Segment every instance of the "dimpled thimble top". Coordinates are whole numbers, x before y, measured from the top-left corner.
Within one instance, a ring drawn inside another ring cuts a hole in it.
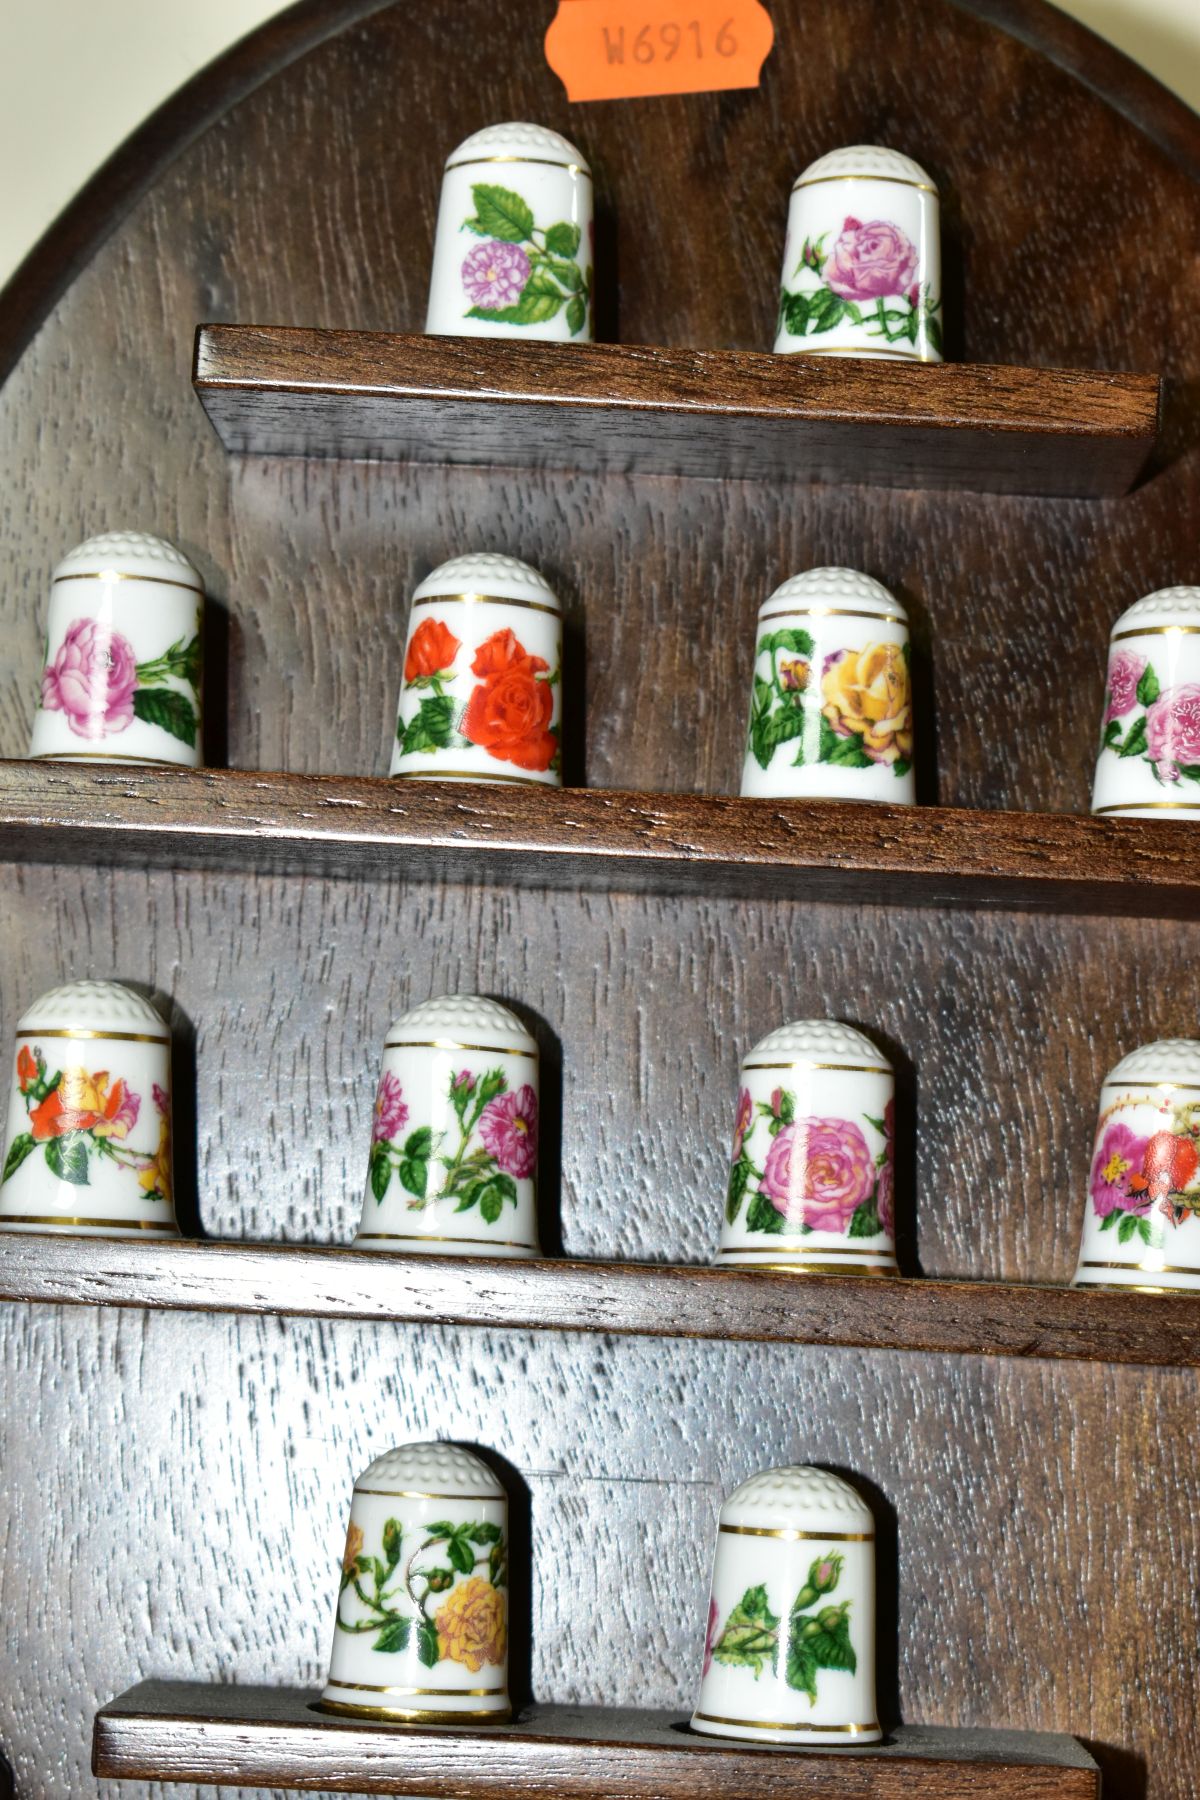
[[[410,1444],[396,1447],[378,1458],[358,1477],[354,1487],[381,1489],[422,1497],[477,1499],[504,1499],[505,1489],[480,1457],[453,1443],[435,1442]]]
[[[828,1530],[832,1532],[874,1532],[873,1514],[856,1490],[842,1479],[820,1468],[793,1465],[760,1472],[738,1487],[725,1501],[720,1512],[720,1524],[777,1529]]]
[[[794,610],[853,610],[906,621],[907,616],[903,606],[884,585],[859,571],[838,567],[819,567],[794,575],[777,587],[763,604],[760,612]]]
[[[413,600],[471,592],[503,599],[533,600],[556,611],[562,610],[557,596],[541,574],[525,562],[505,555],[490,553],[476,553],[453,558],[430,572],[414,591]]]
[[[52,580],[70,576],[113,574],[174,582],[203,591],[202,578],[189,559],[167,540],[138,532],[116,531],[92,537],[67,553],[54,570]]]
[[[1118,1062],[1105,1079],[1104,1086],[1142,1081],[1147,1083],[1174,1082],[1200,1085],[1200,1041],[1175,1038],[1158,1041],[1139,1047]]]
[[[484,128],[464,140],[447,158],[445,167],[449,169],[467,163],[509,159],[537,161],[578,168],[582,173],[590,175],[590,168],[585,158],[574,144],[551,129],[525,122],[507,122]]]
[[[924,168],[912,159],[896,151],[878,145],[858,145],[838,149],[824,155],[809,165],[796,180],[796,186],[827,179],[855,177],[897,180],[930,188],[936,193],[936,185]]]
[[[169,1039],[169,1026],[152,1003],[135,990],[121,983],[93,980],[80,980],[52,989],[33,1002],[18,1022],[18,1030],[25,1031],[78,1030],[153,1037],[164,1042]]]
[[[808,1020],[790,1023],[776,1029],[758,1042],[745,1058],[747,1065],[782,1057],[795,1066],[849,1066],[891,1073],[891,1064],[879,1049],[862,1033],[853,1028],[835,1021]]]
[[[387,1047],[424,1046],[463,1049],[508,1050],[537,1055],[536,1041],[513,1012],[496,1002],[479,996],[452,995],[437,997],[423,1002],[394,1021],[387,1035]]]
[[[1112,629],[1112,635],[1162,624],[1181,623],[1200,623],[1200,586],[1176,586],[1158,590],[1136,602],[1119,616]]]

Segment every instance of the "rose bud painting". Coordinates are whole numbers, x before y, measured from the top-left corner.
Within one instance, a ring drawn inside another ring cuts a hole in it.
[[[804,170],[793,186],[789,209],[775,350],[779,352],[899,358],[940,363],[943,352],[938,199],[936,186],[923,168],[908,157],[878,146],[858,146],[831,152]]]
[[[1162,589],[1136,602],[1117,618],[1111,632],[1098,753],[1091,807],[1093,813],[1118,816],[1200,819],[1200,586]]]
[[[1119,1061],[1102,1085],[1099,1117],[1088,1176],[1082,1244],[1074,1284],[1143,1289],[1200,1288],[1200,1042],[1172,1038],[1143,1046]]]
[[[586,342],[591,340],[594,241],[592,179],[582,152],[559,134],[534,124],[510,123],[485,128],[458,146],[446,161],[437,223],[426,333]]]
[[[513,558],[492,553],[457,557],[437,568],[415,588],[411,608],[390,770],[393,776],[561,786],[561,609],[552,588],[534,568]]]

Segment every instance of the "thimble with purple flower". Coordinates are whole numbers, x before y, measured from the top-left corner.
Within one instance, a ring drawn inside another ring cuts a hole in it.
[[[1156,591],[1128,608],[1116,621],[1111,632],[1103,712],[1091,809],[1096,814],[1171,819],[1200,819],[1200,587],[1176,587]]]

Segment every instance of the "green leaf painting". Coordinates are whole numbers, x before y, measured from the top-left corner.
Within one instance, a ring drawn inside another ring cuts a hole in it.
[[[746,1590],[738,1604],[731,1610],[721,1634],[713,1645],[712,1659],[728,1666],[747,1668],[758,1678],[766,1667],[774,1670],[779,1638],[780,1616],[770,1611],[766,1586],[761,1584]]]
[[[855,1673],[858,1659],[851,1640],[849,1599],[833,1605],[819,1605],[841,1582],[845,1559],[841,1554],[815,1558],[805,1583],[792,1604],[786,1622],[772,1608],[766,1583],[747,1588],[712,1640],[712,1661],[750,1671],[757,1681],[765,1669],[777,1673],[781,1648],[784,1656],[783,1671],[787,1684],[816,1704],[818,1699],[818,1677],[821,1669]]]
[[[534,216],[529,206],[520,194],[509,188],[487,184],[473,184],[472,191],[476,215],[466,222],[466,228],[480,236],[496,238],[506,242],[520,243],[531,238],[534,230]]]
[[[182,694],[171,688],[139,687],[133,692],[132,703],[135,716],[143,722],[154,725],[193,748],[196,744],[198,716],[195,706]]]
[[[474,213],[463,221],[462,229],[485,241],[468,250],[460,268],[467,318],[520,327],[545,325],[563,313],[568,334],[574,338],[585,332],[591,305],[592,270],[578,261],[583,246],[581,228],[572,221],[558,220],[541,229],[527,200],[515,189],[501,185],[478,183],[472,186]]]
[[[507,1608],[502,1593],[507,1550],[500,1525],[480,1519],[407,1526],[394,1517],[386,1520],[380,1537],[381,1556],[365,1550],[362,1527],[352,1523],[343,1557],[336,1622],[338,1632],[369,1638],[372,1651],[395,1656],[412,1649],[422,1667],[431,1668],[444,1659],[457,1662],[476,1672],[486,1663],[501,1663],[506,1650]]]

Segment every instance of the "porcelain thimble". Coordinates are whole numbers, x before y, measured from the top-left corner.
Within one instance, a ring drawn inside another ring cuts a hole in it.
[[[341,1571],[328,1680],[319,1703],[323,1710],[411,1724],[469,1725],[505,1722],[511,1714],[508,1686],[508,1504],[502,1485],[481,1459],[453,1443],[430,1443],[401,1446],[376,1459],[356,1481]]]
[[[170,1029],[154,1006],[133,989],[115,982],[83,980],[53,989],[34,1003],[18,1021],[0,1202],[0,1229],[106,1236],[178,1236],[172,1193],[170,1110]]]
[[[201,577],[188,559],[167,541],[135,532],[113,532],[87,540],[61,560],[52,576],[43,670],[29,753],[31,759],[201,766],[201,637],[204,594]]]
[[[539,1255],[536,1212],[539,1056],[536,1041],[510,1010],[484,997],[457,995],[424,1001],[394,1022],[388,1033],[374,1109],[367,1186],[355,1247],[450,1255],[519,1258]]]
[[[869,145],[839,149],[816,160],[795,180],[790,199],[775,352],[942,361],[942,329],[938,190],[926,171],[913,160],[890,149]]]
[[[854,1487],[820,1468],[794,1466],[765,1471],[749,1479],[727,1499],[720,1512],[699,1697],[691,1728],[710,1735],[763,1740],[792,1747],[868,1744],[881,1740],[875,1697],[875,1537],[872,1513]]]
[[[897,1274],[894,1237],[894,1075],[889,1061],[863,1033],[837,1022],[803,1021],[783,1026],[764,1037],[743,1060],[717,1264],[825,1274]]]
[[[562,614],[557,595],[540,574],[522,561],[495,553],[459,556],[439,566],[417,586],[412,599],[390,774],[407,778],[460,779],[531,785],[561,785],[561,712]]]
[[[740,790],[745,796],[835,798],[913,804],[915,800],[909,634],[905,609],[882,584],[855,570],[819,567],[789,578],[764,601],[758,616],[749,721]]]
[[[452,152],[446,162],[437,222],[426,333],[585,342],[592,338],[593,190],[590,170],[580,151],[560,134],[533,124],[515,122],[491,126],[472,135]]]
[[[1200,1042],[1171,1038],[1140,1047],[1119,1061],[1104,1081],[1089,1176],[1083,1236],[1074,1285],[1200,1289]]]
[[[1094,814],[1200,818],[1200,586],[1162,589],[1138,601],[1118,618],[1111,632],[1100,742],[1091,805]]]

